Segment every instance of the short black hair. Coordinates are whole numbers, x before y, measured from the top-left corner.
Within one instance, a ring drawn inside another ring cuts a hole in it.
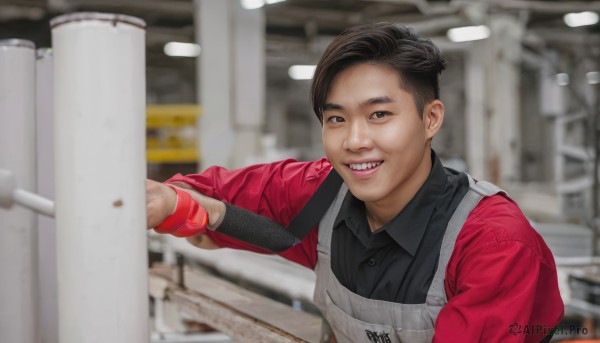
[[[321,123],[323,119],[323,110],[331,82],[338,73],[351,66],[362,63],[369,63],[387,66],[397,71],[401,81],[400,87],[413,95],[417,109],[422,117],[426,104],[439,98],[439,84],[438,77],[448,64],[441,52],[429,39],[421,38],[410,28],[391,23],[376,23],[361,25],[345,30],[330,43],[323,54],[316,68],[311,87],[310,95],[314,111]]]

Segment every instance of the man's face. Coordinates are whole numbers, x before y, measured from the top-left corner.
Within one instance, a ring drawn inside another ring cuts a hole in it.
[[[427,130],[429,119],[421,119],[411,94],[400,88],[400,79],[398,73],[389,67],[370,64],[359,64],[350,67],[337,74],[331,84],[324,109],[322,137],[325,151],[328,158],[342,177],[354,196],[363,201],[384,205],[394,201],[406,187],[417,180],[424,180],[422,174],[430,171],[423,165],[431,165],[424,159],[429,158],[427,141],[431,136],[431,130]]]

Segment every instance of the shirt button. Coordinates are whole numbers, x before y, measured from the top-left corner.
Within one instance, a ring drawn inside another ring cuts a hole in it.
[[[369,259],[368,261],[368,265],[371,266],[375,266],[376,264],[376,260],[374,259]]]

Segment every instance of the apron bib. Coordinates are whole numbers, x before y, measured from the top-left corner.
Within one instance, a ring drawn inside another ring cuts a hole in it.
[[[343,184],[334,200],[320,222],[317,247],[318,259],[315,271],[317,275],[314,297],[314,302],[330,325],[338,342],[411,343],[431,342],[434,334],[435,321],[441,309],[447,302],[444,285],[445,272],[447,264],[453,251],[456,239],[470,213],[484,197],[494,195],[504,191],[487,182],[476,182],[468,174],[469,188],[449,221],[443,238],[436,272],[426,297],[426,302],[421,304],[406,304],[365,298],[352,292],[339,283],[331,269],[330,248],[333,225],[348,190],[347,186]]]

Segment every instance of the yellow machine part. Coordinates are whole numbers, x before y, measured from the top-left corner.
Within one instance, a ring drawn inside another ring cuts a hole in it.
[[[194,163],[198,161],[198,152],[196,148],[179,149],[157,148],[147,149],[147,161],[154,163]]]
[[[147,115],[146,122],[147,128],[175,127],[186,126],[195,126],[198,118],[201,114],[201,110],[198,105],[190,104],[175,104],[173,105],[147,105]]]
[[[196,130],[197,119],[201,114],[201,110],[199,106],[194,104],[171,104],[167,105],[147,105],[147,117],[146,121],[147,133],[147,139],[146,143],[147,153],[147,161],[151,163],[196,163],[199,159],[199,154],[196,142],[197,140],[190,141],[176,135],[177,133],[186,127],[190,127]]]

